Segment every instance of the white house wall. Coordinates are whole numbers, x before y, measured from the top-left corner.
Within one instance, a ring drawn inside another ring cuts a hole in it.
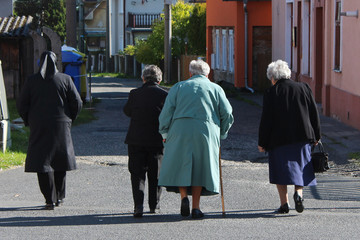
[[[274,0],[272,2],[272,25],[277,27],[273,27],[272,34],[272,41],[277,44],[273,44],[272,51],[272,57],[273,61],[279,59],[290,61],[287,59],[286,48],[280,48],[277,46],[285,46],[286,44],[286,38],[287,34],[282,34],[286,31],[285,27],[288,19],[286,17],[286,4],[284,4],[283,0],[278,0],[274,1]]]
[[[124,49],[124,1],[126,0],[110,0],[110,4],[109,8],[111,16],[110,19],[110,40],[111,38],[110,45],[110,55],[114,55],[118,54],[119,51]]]

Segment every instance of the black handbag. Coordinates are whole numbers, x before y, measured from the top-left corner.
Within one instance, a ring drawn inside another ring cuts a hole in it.
[[[321,141],[319,141],[318,144],[318,152],[315,152],[316,147],[315,145],[312,149],[311,157],[311,160],[313,167],[315,173],[321,173],[326,171],[330,168],[329,164],[328,159],[329,154],[326,152],[325,151]]]

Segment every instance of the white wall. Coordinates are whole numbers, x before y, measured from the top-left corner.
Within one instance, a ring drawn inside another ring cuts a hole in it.
[[[14,0],[1,0],[0,17],[7,17],[12,15],[13,7],[13,3],[12,1]]]
[[[272,0],[272,55],[272,61],[280,59],[287,61],[288,61],[288,57],[286,53],[286,49],[284,47],[286,44],[286,37],[289,34],[285,34],[286,30],[285,29],[285,25],[288,20],[286,17],[286,5],[283,0]]]
[[[110,52],[111,55],[116,55],[120,49],[122,51],[124,48],[124,0],[111,0],[110,3],[110,12],[111,16],[110,31],[110,37],[111,41]]]

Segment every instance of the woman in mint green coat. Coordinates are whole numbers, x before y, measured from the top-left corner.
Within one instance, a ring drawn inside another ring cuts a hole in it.
[[[170,90],[159,118],[159,132],[161,133],[165,143],[165,150],[159,178],[159,186],[165,186],[168,191],[180,192],[181,198],[181,216],[190,216],[190,209],[189,205],[188,194],[192,194],[192,218],[202,218],[203,214],[200,210],[200,195],[213,195],[219,193],[219,155],[220,139],[225,139],[230,128],[233,122],[232,108],[222,88],[218,85],[210,81],[207,77],[210,71],[209,65],[205,62],[201,60],[192,60],[189,67],[191,78],[185,81],[180,82],[174,85]]]

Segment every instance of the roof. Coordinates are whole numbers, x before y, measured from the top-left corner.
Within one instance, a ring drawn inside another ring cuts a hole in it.
[[[33,18],[32,16],[24,16],[20,17],[20,16],[15,17],[11,16],[12,17],[0,17],[0,37],[21,37],[28,36],[30,28]]]

